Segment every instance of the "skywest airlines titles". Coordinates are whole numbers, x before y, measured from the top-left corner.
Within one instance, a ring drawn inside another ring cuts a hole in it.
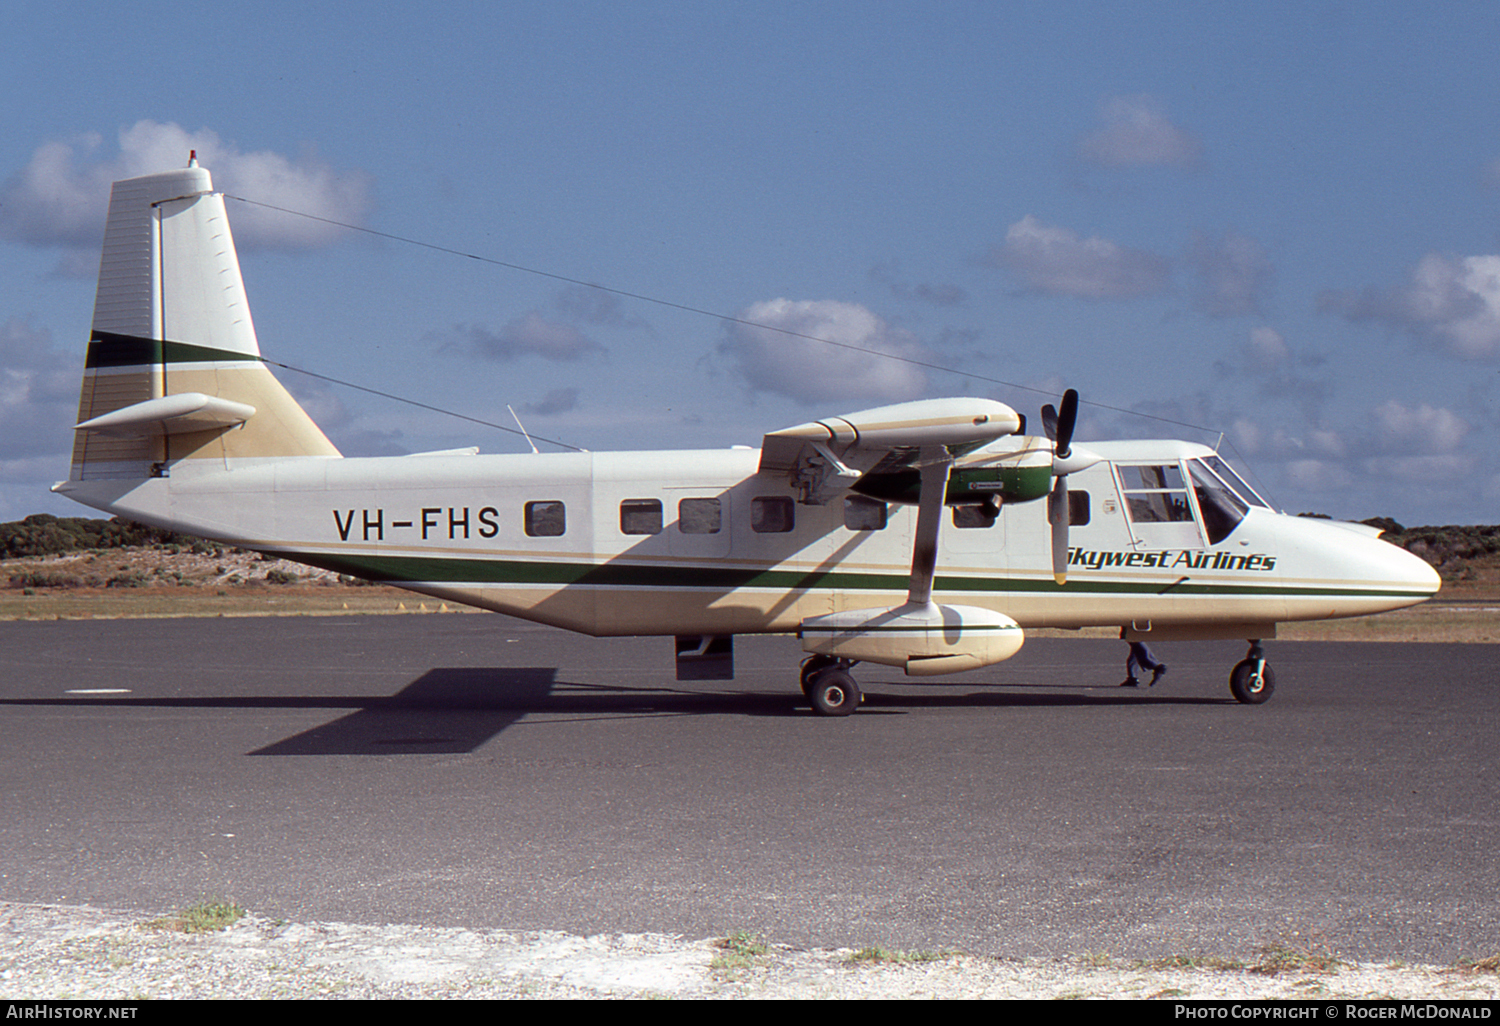
[[[1117,567],[1171,569],[1272,571],[1276,565],[1276,556],[1264,554],[1235,554],[1227,552],[1176,550],[1171,549],[1147,552],[1135,551],[1130,552],[1102,550],[1092,551],[1076,547],[1069,549],[1068,566],[1095,570]]]

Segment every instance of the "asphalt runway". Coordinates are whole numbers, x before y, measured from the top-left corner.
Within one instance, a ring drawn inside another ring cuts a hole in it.
[[[799,647],[792,638],[738,638],[736,681],[677,683],[669,638],[592,640],[487,614],[380,617],[14,622],[0,624],[0,898],[160,911],[214,895],[284,919],[713,936],[745,929],[791,945],[963,950],[978,954],[1244,955],[1262,944],[1324,945],[1345,958],[1441,963],[1500,952],[1500,744],[1496,646],[1270,643],[1279,691],[1262,707],[1235,704],[1226,683],[1243,642],[1159,644],[1171,672],[1155,690],[1120,689],[1126,645],[1116,641],[1031,639],[1015,659],[978,673],[915,683],[881,666],[856,669],[868,700],[847,720],[812,716],[795,687]]]

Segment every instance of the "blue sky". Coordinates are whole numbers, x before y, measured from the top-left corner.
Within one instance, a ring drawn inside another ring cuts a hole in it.
[[[1083,394],[1079,438],[1164,437],[1216,442],[1281,509],[1416,523],[1496,523],[1500,414],[1500,13],[1489,3],[1214,3],[728,2],[134,5],[11,2],[0,11],[0,88],[9,99],[0,146],[0,519],[83,510],[46,492],[66,467],[110,180],[182,165],[192,147],[227,194],[367,228],[380,236],[228,202],[263,353],[273,360],[508,426],[512,405],[532,433],[592,449],[755,445],[767,430],[894,401],[942,395],[990,395],[1030,415],[1065,386]],[[281,375],[347,455],[386,454],[477,444],[485,451],[523,451],[521,438],[299,374]],[[724,320],[754,321],[905,358],[891,361]],[[388,236],[484,257],[476,261]]]

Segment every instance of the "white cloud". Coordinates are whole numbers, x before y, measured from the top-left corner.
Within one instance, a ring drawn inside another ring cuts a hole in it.
[[[1254,239],[1231,230],[1216,237],[1198,235],[1194,241],[1191,259],[1201,281],[1196,300],[1198,307],[1211,316],[1237,316],[1259,313],[1273,272],[1272,266],[1263,247]]]
[[[732,358],[751,389],[786,396],[808,403],[846,402],[852,403],[900,401],[919,397],[927,391],[927,378],[922,368],[905,361],[925,359],[925,351],[914,335],[892,326],[861,305],[834,301],[797,301],[778,299],[755,304],[739,313],[737,322],[729,322],[719,351]]]
[[[195,150],[200,164],[212,172],[215,189],[259,203],[342,223],[359,224],[372,204],[372,178],[362,170],[336,171],[309,150],[295,160],[268,150],[245,152],[207,128],[191,133],[176,125],[143,120],[118,133],[118,153],[104,155],[102,136],[92,133],[68,142],[50,141],[37,149],[25,167],[0,187],[0,236],[39,246],[98,246],[112,181],[186,166],[189,152]],[[335,225],[247,204],[236,204],[231,216],[237,244],[242,248],[258,247],[296,249],[322,246],[343,233]]]
[[[1409,486],[1413,484],[1431,485],[1464,482],[1471,478],[1477,464],[1477,458],[1468,454],[1431,454],[1419,456],[1391,457],[1374,458],[1364,461],[1365,472],[1372,478],[1393,480],[1399,485]]]
[[[1482,510],[1482,493],[1493,470],[1489,451],[1476,437],[1475,421],[1447,408],[1404,398],[1390,398],[1358,408],[1308,403],[1301,414],[1264,403],[1230,420],[1231,453],[1244,456],[1267,483],[1261,492],[1290,511],[1312,509],[1354,519],[1375,515],[1393,516],[1408,523],[1485,522],[1461,519],[1475,514],[1454,511],[1461,506]]]
[[[1246,454],[1284,460],[1289,464],[1299,462],[1319,462],[1309,457],[1341,458],[1347,454],[1348,444],[1339,432],[1315,425],[1305,424],[1299,427],[1277,420],[1269,431],[1259,421],[1246,417],[1239,417],[1233,423],[1228,435],[1236,448]]]
[[[1392,398],[1375,409],[1371,414],[1376,428],[1374,440],[1382,453],[1433,454],[1447,454],[1458,448],[1472,427],[1467,422],[1449,410],[1424,404],[1409,407]]]
[[[1259,455],[1265,443],[1265,431],[1258,422],[1244,417],[1238,417],[1232,422],[1228,432],[1228,436],[1236,450],[1251,455]]]
[[[1110,98],[1102,105],[1098,130],[1079,141],[1077,149],[1080,156],[1091,162],[1110,167],[1136,167],[1159,166],[1192,167],[1201,160],[1202,146],[1195,135],[1175,125],[1169,118],[1161,101],[1150,95],[1138,94]]]
[[[16,519],[41,510],[67,511],[48,490],[52,483],[66,477],[77,407],[82,368],[82,350],[67,356],[52,348],[50,333],[13,317],[0,326],[0,520]],[[87,515],[80,507],[74,507],[73,513]]]
[[[1252,368],[1262,370],[1274,370],[1287,364],[1291,359],[1291,351],[1283,336],[1273,328],[1261,326],[1251,330],[1245,349],[1247,360]]]
[[[1354,479],[1342,464],[1315,459],[1299,459],[1290,461],[1286,465],[1286,478],[1291,485],[1316,492],[1325,492],[1331,489],[1350,487],[1354,483]]]
[[[1169,287],[1170,262],[1163,257],[1122,246],[1097,236],[1085,239],[1072,230],[1047,223],[1029,214],[1009,227],[1004,244],[992,251],[986,263],[1007,269],[1025,280],[1030,291],[1051,295],[1067,295],[1096,300],[1122,300],[1163,292]]]
[[[1278,421],[1274,430],[1267,432],[1249,418],[1238,418],[1232,429],[1232,438],[1245,452],[1295,458],[1314,456],[1336,458],[1380,459],[1413,456],[1446,456],[1459,450],[1472,429],[1471,424],[1450,410],[1425,404],[1408,405],[1391,398],[1340,429],[1309,421],[1299,426]]]
[[[871,268],[869,276],[872,280],[885,286],[900,299],[921,302],[941,307],[955,307],[963,305],[968,299],[964,288],[954,284],[930,283],[915,283],[903,280],[899,266],[894,263],[886,263]]]
[[[1377,321],[1397,327],[1462,358],[1482,359],[1500,356],[1500,255],[1480,255],[1454,258],[1433,253],[1424,257],[1412,271],[1410,284],[1400,287],[1328,292],[1319,297],[1320,309],[1338,312],[1351,321]]]
[[[1349,453],[1349,444],[1344,435],[1335,430],[1325,428],[1313,427],[1307,431],[1306,445],[1312,452],[1334,458],[1343,458]]]
[[[638,316],[627,314],[619,296],[604,289],[578,285],[572,285],[562,290],[553,302],[556,309],[571,318],[593,326],[639,328],[649,328],[647,322]]]
[[[403,456],[412,450],[403,443],[403,432],[398,428],[379,428],[369,426],[365,415],[348,407],[326,382],[297,376],[284,382],[299,404],[345,456]]]
[[[576,386],[549,390],[540,401],[523,404],[523,411],[538,416],[551,416],[572,411],[578,408],[580,391]]]
[[[604,352],[604,348],[573,325],[545,318],[534,310],[509,322],[497,332],[481,326],[458,325],[453,330],[459,341],[444,344],[443,348],[456,348],[470,354],[498,361],[508,362],[531,354],[555,362],[577,361],[592,354]]]
[[[1316,422],[1318,412],[1334,389],[1334,379],[1323,368],[1327,360],[1315,354],[1295,351],[1280,332],[1263,324],[1250,330],[1244,343],[1239,347],[1238,358],[1228,357],[1214,361],[1215,368],[1223,378],[1252,383],[1257,394],[1267,401],[1290,401],[1302,404],[1305,420]]]
[[[60,462],[54,469],[64,471],[77,409],[82,366],[81,351],[77,357],[66,356],[53,349],[48,331],[33,328],[16,317],[0,326],[0,460],[55,455]]]

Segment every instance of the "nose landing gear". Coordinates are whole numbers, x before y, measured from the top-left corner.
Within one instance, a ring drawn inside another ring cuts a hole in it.
[[[1230,690],[1238,702],[1245,704],[1262,704],[1270,698],[1275,688],[1275,675],[1267,660],[1259,639],[1251,640],[1247,657],[1235,666],[1230,677]]]

